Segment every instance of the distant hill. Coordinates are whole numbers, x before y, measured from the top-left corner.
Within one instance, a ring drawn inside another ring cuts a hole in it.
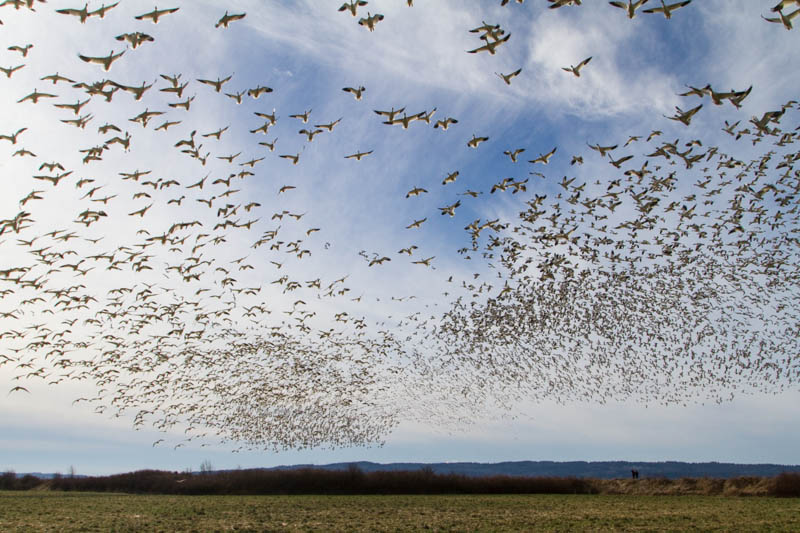
[[[335,463],[323,465],[300,464],[274,467],[266,470],[283,470],[287,469],[316,468],[330,470],[345,470],[354,465],[365,472],[382,471],[406,471],[427,468],[438,474],[452,473],[478,477],[496,475],[543,477],[571,477],[609,479],[630,477],[632,468],[638,470],[642,478],[663,477],[674,479],[685,477],[699,477],[728,478],[744,476],[775,476],[783,472],[800,472],[800,465],[756,464],[745,464],[710,462],[694,463],[674,461],[656,462],[603,461],[595,462],[578,461],[566,462],[542,461],[522,461],[491,463],[459,462],[447,463],[378,463],[362,461],[347,463]]]
[[[16,473],[16,478],[21,478],[28,475],[41,479],[52,479],[58,476],[64,477],[85,478],[90,476],[85,475],[75,474],[71,476],[63,474],[51,473],[31,472],[26,473]]]
[[[459,474],[474,477],[501,475],[536,477],[570,477],[603,479],[630,478],[632,469],[638,470],[641,478],[662,478],[677,479],[686,477],[697,478],[729,478],[745,476],[773,477],[785,472],[800,472],[800,465],[758,464],[747,464],[708,462],[695,463],[675,461],[654,462],[604,461],[591,462],[581,461],[562,462],[548,461],[519,461],[492,463],[462,462],[434,463],[378,463],[365,461],[333,463],[323,465],[305,464],[285,465],[267,468],[261,470],[295,470],[309,468],[328,470],[346,470],[355,465],[363,472],[390,471],[415,471],[427,468],[438,474]],[[58,474],[32,472],[15,474],[19,478],[29,475],[42,479],[51,479]],[[83,478],[88,476],[75,474],[75,478]],[[223,472],[227,470],[214,471]]]

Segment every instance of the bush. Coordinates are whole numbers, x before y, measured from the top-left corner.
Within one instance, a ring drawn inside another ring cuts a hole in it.
[[[21,477],[17,477],[16,472],[9,470],[0,475],[0,490],[28,490],[43,484],[42,480],[30,474],[27,474]]]
[[[775,496],[786,497],[800,497],[800,473],[789,473],[785,472],[775,477],[774,494]]]
[[[13,470],[9,470],[0,475],[0,490],[14,490],[16,483],[16,475]]]

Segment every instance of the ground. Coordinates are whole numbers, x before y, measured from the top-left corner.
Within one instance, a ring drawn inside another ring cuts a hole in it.
[[[411,530],[454,531],[569,531],[592,530],[615,531],[800,531],[800,498],[697,496],[579,495],[511,495],[347,496],[170,496],[29,491],[25,492],[0,492],[0,531],[161,531],[165,532],[248,531],[407,531]]]

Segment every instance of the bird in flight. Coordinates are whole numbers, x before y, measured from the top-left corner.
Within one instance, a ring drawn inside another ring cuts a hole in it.
[[[271,152],[274,152],[275,146],[275,144],[277,140],[277,138],[276,138],[271,142],[266,142],[262,141],[257,144],[267,147]]]
[[[158,24],[159,18],[165,15],[177,12],[180,8],[180,7],[163,9],[159,10],[156,6],[153,11],[139,15],[133,17],[137,20],[145,20],[150,19],[153,23]]]
[[[292,165],[297,165],[299,161],[300,153],[295,154],[297,155],[288,155],[290,154],[279,155],[280,158],[284,158],[289,160],[292,161]]]
[[[614,166],[615,168],[619,169],[621,168],[621,164],[633,158],[633,156],[632,155],[628,155],[615,160],[610,156],[609,155],[609,160],[610,164]]]
[[[381,265],[385,262],[387,261],[391,261],[391,259],[390,258],[385,256],[378,258],[377,254],[371,261],[370,259],[368,266],[370,267],[376,265]]]
[[[342,91],[347,92],[349,92],[353,94],[356,100],[361,100],[363,92],[367,89],[363,86],[359,86],[358,88],[348,87],[343,88]]]
[[[468,140],[467,146],[474,148],[477,148],[480,143],[489,140],[489,137],[478,137],[473,134],[473,138],[469,141]]]
[[[225,28],[228,28],[229,23],[238,20],[244,19],[247,13],[235,14],[231,14],[229,15],[227,9],[225,13],[215,25],[215,28],[219,28],[221,26]]]
[[[628,0],[627,3],[618,0],[614,0],[609,2],[610,5],[620,8],[626,11],[628,18],[633,19],[635,16],[636,9],[637,10],[649,0]]]
[[[517,163],[517,156],[526,150],[524,149],[526,148],[519,148],[512,151],[510,150],[503,151],[504,155],[508,155],[513,163]]]
[[[556,153],[557,147],[554,147],[551,151],[546,154],[541,154],[535,159],[528,162],[534,164],[538,163],[548,164],[550,158]]]
[[[677,114],[671,117],[665,117],[674,120],[675,120],[689,126],[692,118],[703,106],[702,103],[696,107],[686,111],[684,111],[680,108],[676,106]]]
[[[459,207],[461,204],[460,200],[448,206],[438,208],[440,210],[442,215],[449,215],[450,217],[454,217],[455,213],[455,209]]]
[[[21,69],[26,65],[22,64],[14,67],[0,67],[0,71],[1,71],[6,74],[9,79],[15,71]]]
[[[299,130],[298,134],[303,134],[307,136],[308,142],[312,142],[314,137],[315,136],[320,133],[324,133],[322,129],[317,129],[309,130],[304,128],[304,129]]]
[[[508,41],[511,35],[509,32],[505,37],[492,41],[486,40],[486,44],[483,45],[475,49],[466,52],[473,54],[478,53],[482,51],[488,51],[492,55],[496,55],[496,48],[500,45]]]
[[[4,134],[0,134],[0,140],[9,140],[12,144],[16,144],[18,135],[20,135],[20,134],[28,129],[27,127],[23,127],[23,128],[18,129],[15,133],[6,135]]]
[[[522,68],[520,68],[515,71],[508,74],[504,74],[495,72],[495,74],[503,80],[507,85],[511,85],[511,79],[512,79],[517,76],[521,73]]]
[[[425,189],[420,187],[416,187],[412,189],[406,194],[406,198],[410,198],[412,196],[418,196],[423,193],[429,192]]]
[[[55,74],[48,75],[41,78],[39,78],[43,81],[52,81],[55,86],[59,81],[63,81],[69,83],[76,83],[75,81],[69,78],[60,75],[57,71]]]
[[[97,16],[102,19],[103,19],[106,13],[118,5],[120,1],[114,3],[109,5],[102,4],[101,7],[93,11],[88,14],[90,16]]]
[[[23,46],[17,45],[13,45],[8,47],[7,49],[11,51],[15,51],[21,53],[23,57],[26,57],[29,51],[34,45],[32,44],[28,44]]]
[[[618,145],[608,146],[600,146],[599,143],[596,145],[590,145],[587,143],[588,147],[600,153],[601,157],[605,157],[608,152],[612,151],[618,147]]]
[[[682,7],[684,7],[690,4],[692,0],[685,0],[681,1],[671,4],[665,4],[664,0],[661,0],[661,7],[658,7],[642,10],[643,13],[653,14],[654,13],[663,13],[666,19],[671,19],[672,15],[672,12]]]
[[[368,155],[373,153],[373,150],[372,150],[365,152],[358,152],[344,157],[347,159],[355,159],[359,161],[364,157]]]
[[[392,107],[390,111],[380,110],[372,110],[378,115],[387,117],[387,121],[392,122],[396,116],[405,111],[405,107],[396,110]]]
[[[450,117],[442,120],[438,120],[433,127],[436,129],[441,128],[444,132],[448,129],[450,125],[458,123],[458,120]]]
[[[212,86],[216,92],[221,92],[222,86],[226,83],[232,78],[233,74],[223,79],[218,78],[216,81],[205,79],[197,79],[198,82]]]
[[[96,57],[92,57],[79,54],[79,58],[85,62],[98,64],[103,66],[105,72],[109,70],[113,62],[120,58],[125,52],[124,50],[117,54],[114,54],[113,49],[108,56]]]
[[[320,128],[325,129],[331,132],[336,125],[342,120],[341,116],[340,118],[336,120],[329,123],[323,124],[317,124],[313,126],[316,128]]]
[[[273,89],[269,87],[260,85],[254,88],[248,89],[247,94],[253,98],[258,99],[262,93],[263,94],[273,92]]]
[[[359,20],[358,24],[364,26],[368,28],[370,32],[374,31],[375,25],[384,19],[384,15],[380,14],[371,15],[368,11],[368,16]]]
[[[799,15],[800,15],[800,8],[799,8],[793,12],[785,15],[781,9],[778,10],[779,17],[772,18],[762,17],[765,20],[772,23],[782,23],[787,30],[791,30],[793,26],[791,21]],[[782,6],[780,3],[777,7]]]
[[[308,123],[310,112],[311,114],[312,109],[310,109],[301,114],[295,114],[289,115],[290,118],[294,118],[299,119],[304,123]]]
[[[562,70],[573,73],[576,77],[580,77],[580,71],[583,67],[589,63],[592,58],[592,55],[575,66],[571,66],[568,68],[562,66]]]
[[[57,9],[56,12],[60,14],[70,15],[79,17],[81,23],[85,23],[90,14],[88,10],[88,2],[82,9],[70,8]]]
[[[446,176],[443,181],[441,185],[447,185],[447,184],[455,182],[459,174],[459,171],[454,171]]]
[[[151,36],[147,34],[140,32],[134,32],[132,33],[126,33],[116,36],[115,39],[119,41],[124,41],[130,43],[131,47],[134,49],[145,42],[154,42],[155,39]]]
[[[38,103],[39,98],[53,98],[57,97],[57,95],[46,93],[42,93],[35,89],[34,91],[16,102],[19,103],[29,100],[33,102],[34,104]]]
[[[338,8],[339,12],[349,11],[354,18],[357,14],[358,7],[362,7],[367,5],[369,1],[363,0],[351,0],[342,4],[342,6]]]

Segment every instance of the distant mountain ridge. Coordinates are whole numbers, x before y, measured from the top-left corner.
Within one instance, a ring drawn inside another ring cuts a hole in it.
[[[800,465],[758,464],[745,464],[710,462],[695,463],[676,461],[653,462],[609,461],[588,462],[584,461],[559,462],[553,461],[517,461],[493,463],[461,462],[435,463],[377,463],[365,461],[335,463],[320,465],[302,464],[271,467],[266,470],[277,470],[311,468],[331,470],[343,470],[355,466],[365,472],[416,470],[427,468],[438,474],[452,473],[470,476],[487,476],[498,475],[540,477],[571,477],[609,479],[630,477],[632,468],[638,470],[641,477],[663,477],[674,479],[685,477],[699,477],[728,478],[744,476],[775,476],[783,472],[800,472]]]
[[[436,474],[457,474],[475,477],[500,475],[532,477],[565,477],[609,479],[630,477],[632,468],[638,470],[641,478],[654,478],[663,477],[671,479],[688,478],[729,478],[747,476],[774,477],[784,472],[800,472],[800,465],[723,463],[717,462],[697,462],[665,461],[661,462],[603,461],[570,461],[566,462],[548,461],[512,461],[493,463],[464,462],[428,463],[402,462],[392,463],[378,463],[365,461],[322,464],[303,464],[285,465],[263,468],[263,470],[293,470],[309,468],[327,470],[346,470],[354,466],[364,472],[387,471],[414,471],[429,468]],[[15,474],[19,478],[29,475],[42,479],[51,479],[60,474],[33,472]],[[92,477],[75,474],[76,478]],[[216,470],[213,472],[222,472],[230,470]]]
[[[56,477],[67,477],[82,478],[91,477],[87,475],[75,474],[70,476],[69,474],[53,473],[28,472],[26,473],[17,473],[15,474],[17,478],[21,478],[28,475],[41,479],[52,479]]]

